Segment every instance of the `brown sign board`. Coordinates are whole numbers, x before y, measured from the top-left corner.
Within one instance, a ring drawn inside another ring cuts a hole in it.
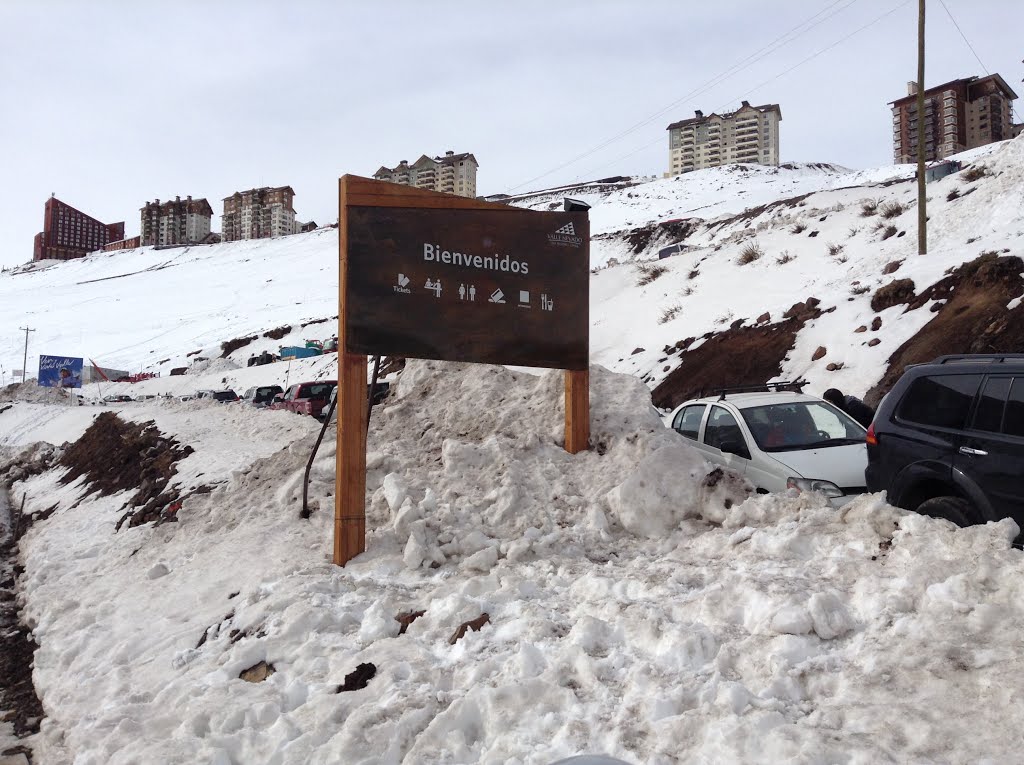
[[[353,354],[382,355],[579,370],[589,367],[589,224],[586,212],[541,212],[493,204],[489,209],[457,209],[351,205],[347,209],[347,280],[345,300],[346,351]]]
[[[565,369],[565,449],[574,454],[589,448],[589,225],[586,212],[538,212],[347,175],[339,180],[339,369],[335,508],[334,563],[343,565],[365,550],[366,516],[367,355],[390,355],[458,361],[558,368]]]

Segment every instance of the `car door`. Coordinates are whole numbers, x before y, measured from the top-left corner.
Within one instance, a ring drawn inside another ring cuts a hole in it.
[[[947,374],[923,376],[913,381],[897,407],[892,427],[877,430],[880,462],[891,471],[885,487],[889,490],[889,501],[901,507],[912,496],[916,487],[927,481],[951,481],[954,462],[973,403],[983,379],[981,374],[957,374],[952,372]]]
[[[694,404],[682,408],[673,419],[672,428],[681,435],[693,441],[697,441],[699,436],[700,428],[705,412],[707,408],[707,404]]]
[[[1014,377],[1007,375],[993,375],[986,378],[981,390],[970,426],[964,433],[953,466],[983,492],[991,505],[995,518],[1011,517],[1024,529],[1024,377]]]
[[[708,413],[702,438],[704,450],[715,464],[721,465],[744,475],[750,462],[749,447],[735,415],[724,406],[717,404],[712,404]],[[738,453],[722,451],[723,444],[735,446]]]

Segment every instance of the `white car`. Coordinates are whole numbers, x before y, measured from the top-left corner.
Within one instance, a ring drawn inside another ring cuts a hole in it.
[[[776,391],[726,393],[688,401],[673,410],[669,426],[693,442],[709,461],[744,475],[761,493],[776,492],[792,488],[802,491],[819,491],[837,508],[866,491],[864,473],[867,463],[866,430],[849,416],[824,400],[803,393]]]

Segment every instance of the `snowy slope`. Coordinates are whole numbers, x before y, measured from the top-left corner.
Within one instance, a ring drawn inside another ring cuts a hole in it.
[[[571,457],[559,448],[562,377],[521,375],[500,368],[412,362],[393,396],[374,414],[369,437],[368,551],[343,569],[329,565],[334,455],[330,438],[312,470],[312,519],[298,518],[301,474],[312,438],[308,429],[280,429],[281,414],[194,403],[141,404],[132,417],[155,419],[168,435],[202,450],[179,464],[178,486],[213,483],[214,492],[187,498],[176,523],[114,530],[125,496],[87,497],[79,480],[64,487],[59,469],[14,484],[15,497],[28,494],[27,511],[60,505],[24,537],[22,593],[38,642],[34,676],[48,716],[31,743],[38,763],[380,764],[385,763],[548,763],[567,755],[603,751],[633,763],[726,762],[1013,762],[1018,757],[1024,609],[1019,592],[1024,560],[1008,543],[1017,530],[1010,522],[963,530],[890,508],[878,497],[862,497],[838,514],[820,497],[752,496],[736,480],[705,480],[708,468],[684,440],[662,426],[640,381],[596,370],[593,378],[594,436],[603,448]],[[375,668],[365,687],[338,692],[347,676],[366,663]],[[276,670],[264,682],[248,683],[238,675],[263,660]],[[487,623],[452,643],[457,627],[484,614]],[[69,438],[81,430],[79,409],[64,410]],[[423,611],[403,632],[397,615]],[[235,456],[230,441],[247,443],[247,453]]]
[[[663,347],[769,312],[775,320],[794,303],[812,295],[836,310],[802,330],[783,376],[806,375],[815,385],[828,382],[861,394],[882,376],[887,355],[918,330],[931,314],[888,309],[880,345],[867,349],[850,332],[874,316],[868,305],[875,288],[895,277],[913,277],[918,291],[941,278],[945,270],[991,250],[1023,254],[1024,143],[1020,139],[968,152],[962,159],[992,166],[992,173],[969,185],[956,174],[929,186],[931,227],[929,258],[916,258],[914,186],[909,165],[850,172],[831,165],[733,166],[651,181],[592,185],[522,196],[517,202],[540,210],[560,205],[564,196],[580,197],[592,204],[593,265],[655,258],[659,247],[673,242],[658,231],[657,222],[677,218],[699,218],[685,242],[691,250],[662,262],[668,273],[642,288],[632,264],[600,269],[591,280],[592,359],[595,363],[636,374],[653,386],[666,374]],[[306,324],[337,315],[337,232],[325,229],[285,238],[157,251],[150,248],[107,254],[0,275],[0,314],[7,329],[0,337],[0,365],[8,372],[21,366],[24,336],[15,327],[32,326],[28,368],[37,368],[36,353],[79,355],[112,367],[166,374],[199,358],[218,359],[223,342],[257,335],[255,340],[233,352],[222,370],[242,366],[251,354],[334,335],[335,321]],[[905,212],[885,222],[903,233],[881,241],[877,216],[861,218],[862,200],[904,204]],[[178,392],[208,386],[188,379],[133,392]],[[248,382],[283,382],[287,372],[280,368],[246,376]],[[765,255],[747,266],[736,264],[742,249],[753,242]],[[639,228],[655,229],[655,235],[636,252],[627,241]],[[895,260],[905,260],[896,276],[883,276],[882,267]],[[830,354],[814,364],[808,358],[820,344],[830,348]],[[278,341],[263,335],[282,326],[291,329]],[[836,375],[826,374],[823,367],[838,360],[845,365]],[[966,194],[950,203],[945,197],[953,187]],[[829,244],[843,249],[830,257]],[[850,294],[854,281],[862,294]]]
[[[807,374],[814,383],[825,382],[824,366],[838,359],[830,356],[814,366],[806,360],[818,345],[842,346],[844,369],[832,382],[861,393],[882,375],[881,362],[929,318],[923,311],[904,315],[894,308],[880,345],[870,349],[850,345],[850,331],[871,315],[867,304],[887,262],[909,258],[897,276],[911,276],[919,290],[940,278],[945,270],[990,249],[1020,254],[1022,142],[1016,141],[969,152],[963,159],[993,165],[993,174],[976,182],[972,195],[947,203],[948,190],[970,188],[955,175],[930,186],[932,230],[928,260],[915,259],[914,188],[907,165],[852,172],[826,165],[773,167],[733,166],[648,182],[605,185],[598,192],[579,187],[526,196],[517,203],[545,210],[569,194],[592,203],[593,263],[650,259],[670,239],[655,237],[637,253],[625,241],[631,232],[669,218],[696,217],[703,220],[685,241],[692,249],[664,262],[668,274],[641,289],[632,265],[601,269],[591,284],[592,358],[596,363],[643,376],[652,386],[664,376],[661,347],[770,312],[776,319],[788,306],[811,295],[838,310],[803,331],[785,375]],[[337,231],[327,229],[280,239],[156,251],[150,248],[107,254],[0,275],[0,309],[8,327],[33,326],[28,367],[34,370],[36,352],[86,356],[106,366],[163,373],[199,358],[219,358],[222,342],[255,335],[259,337],[230,355],[238,367],[252,354],[335,334],[334,321],[302,325],[336,315]],[[890,222],[906,234],[880,241],[877,220],[860,216],[860,202],[866,199],[904,204],[906,211]],[[8,371],[21,365],[23,335],[9,330],[0,337],[0,364]],[[766,254],[758,261],[740,268],[736,263],[742,248],[753,242]],[[291,328],[279,341],[262,335],[279,327]],[[828,256],[829,244],[843,247],[837,257]],[[862,295],[848,294],[853,281],[860,283]],[[792,205],[776,202],[809,194]],[[156,387],[182,392],[180,383]],[[646,348],[643,354],[628,356],[637,346]],[[736,215],[754,204],[754,214]]]

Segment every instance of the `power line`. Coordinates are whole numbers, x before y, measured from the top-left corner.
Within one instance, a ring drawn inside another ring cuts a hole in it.
[[[939,0],[944,10],[965,43],[987,76],[990,72],[965,34],[946,4],[944,0]],[[1011,100],[1010,104],[1011,116],[1011,122],[1016,121],[1016,110]]]
[[[750,65],[773,53],[785,44],[789,43],[853,5],[860,0],[834,0],[828,6],[799,24],[757,51],[731,66],[702,85],[641,121],[620,132],[582,153],[535,177],[507,189],[509,193],[532,183],[599,151],[635,131],[649,124],[686,101],[709,90]],[[844,3],[841,8],[831,10]]]
[[[962,38],[984,71],[988,75],[989,71],[982,61],[972,45],[951,13],[944,0],[939,0],[945,11]]]
[[[878,23],[913,1],[914,0],[904,0],[904,1],[878,17],[843,37],[826,47],[814,53],[785,70],[755,86],[747,92],[748,94],[754,92],[776,80],[820,55],[834,48],[859,33]],[[731,103],[735,103],[735,99]]]
[[[747,91],[747,96],[817,57],[834,48],[859,33],[883,20],[914,0],[904,0],[903,2],[826,47],[814,53],[797,63]],[[609,165],[634,155],[665,139],[661,135],[659,137],[647,143],[630,153],[602,165],[588,172],[592,173]],[[740,99],[734,99],[731,104]]]

